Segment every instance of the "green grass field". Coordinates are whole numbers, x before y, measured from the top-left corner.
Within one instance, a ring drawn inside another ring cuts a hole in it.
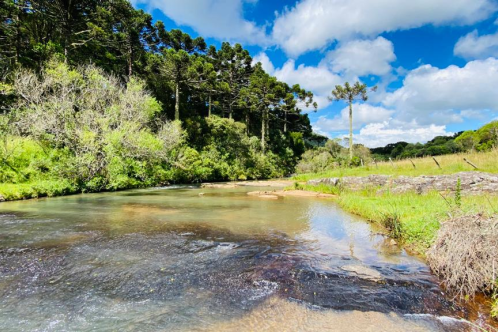
[[[466,171],[471,171],[476,170],[464,160],[464,158],[476,165],[479,171],[493,173],[498,173],[498,149],[487,152],[458,154],[439,156],[435,157],[442,169],[439,169],[432,157],[418,158],[411,159],[415,165],[415,169],[409,159],[405,160],[390,162],[386,162],[370,163],[362,167],[350,168],[339,168],[320,173],[306,174],[302,174],[296,175],[293,179],[297,181],[305,181],[313,179],[322,178],[350,176],[365,176],[375,174],[382,174],[396,176],[404,175],[409,176],[427,175],[450,174]]]

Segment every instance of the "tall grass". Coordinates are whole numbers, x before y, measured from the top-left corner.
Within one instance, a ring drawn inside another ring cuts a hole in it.
[[[409,160],[403,160],[391,162],[385,162],[371,163],[362,167],[350,168],[337,168],[325,172],[309,174],[302,174],[296,175],[293,179],[299,181],[305,181],[319,178],[352,176],[365,176],[375,174],[382,174],[396,176],[404,175],[409,176],[450,174],[466,171],[474,171],[473,167],[463,160],[465,158],[477,166],[479,171],[494,173],[498,173],[498,148],[488,152],[479,152],[455,154],[435,157],[443,169],[439,169],[432,157],[416,158],[412,159],[416,167],[415,169]]]

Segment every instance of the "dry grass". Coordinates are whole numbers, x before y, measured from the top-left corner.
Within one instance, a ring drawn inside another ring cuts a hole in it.
[[[295,180],[302,181],[313,179],[331,177],[356,176],[365,176],[373,174],[383,174],[395,176],[405,175],[409,176],[451,174],[466,171],[471,171],[475,169],[463,160],[465,158],[473,163],[477,166],[479,171],[494,173],[498,173],[498,149],[487,152],[477,152],[448,155],[435,157],[443,169],[439,169],[432,157],[418,158],[411,159],[417,167],[415,169],[409,160],[404,160],[396,161],[392,164],[389,162],[380,162],[376,165],[373,163],[362,167],[352,168],[339,168],[320,173],[308,174],[301,174],[294,177]]]
[[[449,289],[461,296],[471,296],[478,292],[491,292],[495,290],[498,271],[498,217],[479,214],[458,216],[444,223],[438,232],[436,240],[427,253],[428,262],[432,270],[442,278]]]

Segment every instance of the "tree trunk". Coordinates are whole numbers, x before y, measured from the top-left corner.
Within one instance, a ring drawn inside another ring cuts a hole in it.
[[[353,115],[352,102],[349,102],[349,123],[350,127],[349,134],[349,146],[350,160],[354,159],[353,158]]]
[[[133,72],[132,64],[133,62],[133,49],[132,44],[131,37],[129,37],[128,42],[129,43],[128,48],[128,77],[131,77]]]
[[[232,119],[232,105],[230,102],[229,107],[229,119]]]
[[[249,135],[249,129],[250,115],[248,110],[246,113],[246,122],[245,120],[246,126],[246,134]]]
[[[211,94],[209,94],[208,103],[208,117],[211,117],[212,107],[212,99]]]
[[[266,111],[264,110],[263,109],[262,116],[262,120],[261,137],[261,147],[263,154],[265,151],[265,135],[266,125],[265,120],[266,116],[265,115]]]
[[[284,114],[284,133],[288,132],[287,131],[287,112],[285,109]]]
[[[180,92],[179,83],[176,83],[176,87],[175,102],[175,120],[180,120]]]

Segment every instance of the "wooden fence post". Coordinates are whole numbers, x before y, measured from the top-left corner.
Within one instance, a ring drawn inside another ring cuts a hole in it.
[[[464,161],[473,167],[474,167],[475,170],[478,170],[478,167],[474,164],[465,158],[463,158]]]
[[[433,159],[437,165],[439,169],[442,169],[440,165],[434,156]]]
[[[409,159],[412,164],[414,168],[415,169],[416,169],[416,165],[414,163],[411,159]]]

